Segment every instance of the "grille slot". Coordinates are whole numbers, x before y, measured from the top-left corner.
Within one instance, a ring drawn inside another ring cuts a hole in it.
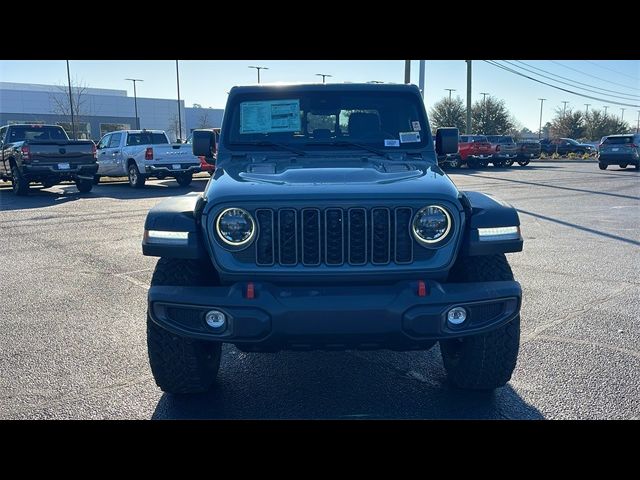
[[[368,208],[360,207],[344,208],[330,207],[325,209],[315,208],[256,209],[255,214],[259,230],[255,248],[255,264],[261,266],[277,265],[290,266],[301,264],[305,266],[337,266],[345,264],[360,266],[368,264],[385,265],[390,263],[403,264],[411,263],[414,259],[413,240],[410,229],[414,209],[407,207],[398,207],[394,209],[383,207]]]

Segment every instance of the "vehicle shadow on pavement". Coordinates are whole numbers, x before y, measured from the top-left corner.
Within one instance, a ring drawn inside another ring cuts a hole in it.
[[[136,199],[170,197],[178,196],[193,192],[203,192],[207,183],[208,178],[196,178],[189,187],[179,187],[175,181],[169,179],[150,183],[141,189],[133,189],[127,181],[102,183],[94,186],[90,193],[80,193],[74,184],[65,184],[57,185],[49,189],[45,189],[40,186],[31,186],[27,196],[15,196],[10,183],[0,186],[0,211],[18,210],[50,207],[77,200],[101,198]]]
[[[489,393],[457,390],[447,385],[437,347],[428,352],[313,352],[309,353],[283,352],[276,354],[245,354],[232,347],[225,347],[221,369],[215,387],[209,393],[181,396],[162,394],[152,419],[543,419],[543,415],[534,407],[525,402],[510,385]]]

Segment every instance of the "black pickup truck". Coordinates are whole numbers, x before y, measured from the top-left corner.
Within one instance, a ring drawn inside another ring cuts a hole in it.
[[[75,181],[78,190],[83,193],[89,192],[93,185],[93,179],[98,167],[96,161],[96,146],[91,140],[71,141],[62,127],[55,125],[38,125],[17,124],[0,127],[0,179],[12,181],[13,190],[16,195],[28,195],[30,183],[41,183],[46,189],[65,180]]]

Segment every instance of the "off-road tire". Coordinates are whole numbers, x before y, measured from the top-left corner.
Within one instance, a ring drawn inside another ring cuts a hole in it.
[[[146,177],[142,174],[139,171],[136,164],[132,162],[128,167],[127,171],[128,173],[128,177],[130,185],[134,188],[143,188],[146,181]]]
[[[28,195],[29,191],[29,183],[22,174],[16,164],[12,162],[11,166],[12,180],[12,188],[14,194],[20,196],[24,196]]]
[[[628,165],[629,164],[623,164],[619,165],[621,169],[626,169]]]
[[[156,324],[147,313],[147,343],[150,366],[157,385],[165,392],[175,394],[188,394],[208,391],[213,385],[219,368],[222,343],[194,340],[175,335]],[[215,276],[202,267],[202,262],[191,260],[161,258],[157,264],[150,285],[183,286],[199,286],[211,284]]]
[[[93,187],[93,180],[76,179],[75,182],[77,188],[79,192],[83,193],[87,193],[91,191]]]
[[[440,349],[448,379],[454,387],[463,389],[490,390],[503,386],[509,381],[516,365],[520,340],[520,317],[518,316],[509,323],[499,328],[486,333],[454,339],[440,341]],[[449,277],[449,282],[477,282],[513,280],[513,274],[504,254],[483,256],[460,257],[454,266]]]
[[[608,166],[607,164],[599,163],[598,165],[600,170],[606,170]]]
[[[507,168],[509,168],[513,165],[514,161],[513,159],[509,159],[504,162],[504,166]]]
[[[184,174],[177,176],[175,179],[179,186],[184,187],[185,187],[189,186],[192,182],[192,178],[193,178],[192,174]]]
[[[528,165],[530,162],[530,160],[521,160],[523,161],[518,161],[518,164],[523,167]]]

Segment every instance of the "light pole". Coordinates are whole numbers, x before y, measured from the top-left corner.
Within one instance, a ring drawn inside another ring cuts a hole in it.
[[[621,108],[621,121],[624,121],[624,114],[625,108]]]
[[[268,67],[260,66],[250,66],[247,68],[252,68],[257,70],[257,80],[259,85],[260,83],[260,78],[261,80],[260,74],[260,70],[266,70],[270,69]]]
[[[472,130],[471,126],[472,120],[471,96],[472,92],[472,60],[466,60],[467,66],[467,94],[466,117],[466,133],[471,134]]]
[[[182,132],[181,117],[180,98],[180,94],[179,73],[179,67],[178,60],[176,60],[176,71],[177,85],[178,107],[178,127],[179,131],[177,141],[182,139]]]
[[[405,60],[405,68],[404,83],[409,85],[410,81],[411,60]]]
[[[134,94],[134,105],[135,111],[136,125],[136,129],[140,130],[140,124],[138,115],[137,104],[137,99],[136,82],[141,81],[145,81],[141,79],[137,79],[127,78],[125,80],[131,81],[133,82]]]
[[[640,133],[640,109],[638,112],[637,126],[636,133]]]
[[[455,89],[444,89],[444,90],[449,92],[449,101],[451,101],[452,92],[457,90]]]
[[[421,93],[422,98],[424,99],[424,95],[425,73],[425,64],[426,64],[425,60],[420,60],[419,63],[419,89]]]
[[[486,96],[490,95],[489,94],[488,92],[480,92],[481,95],[483,95],[483,103],[485,102]]]
[[[588,112],[589,106],[592,104],[587,104],[589,103],[583,105],[587,106],[586,107],[586,111],[585,116],[589,115],[588,114]]]
[[[562,101],[563,105],[563,117],[565,116],[566,112],[566,107],[569,102],[567,101]]]
[[[72,90],[71,86],[70,73],[69,62],[70,61],[66,60],[66,64],[68,77],[69,103],[70,101],[70,111],[72,128],[73,138],[75,140],[77,140],[76,135],[73,107]]]
[[[606,105],[602,108],[604,108],[604,114],[606,118],[607,115],[607,109],[610,107]]]
[[[322,81],[324,85],[326,83],[325,78],[327,77],[331,77],[333,76],[329,74],[325,74],[319,73],[314,75],[318,76],[322,76]]]
[[[541,138],[542,130],[542,118],[543,106],[543,102],[547,99],[541,98],[537,99],[541,101],[540,111],[539,130],[539,139]]]

